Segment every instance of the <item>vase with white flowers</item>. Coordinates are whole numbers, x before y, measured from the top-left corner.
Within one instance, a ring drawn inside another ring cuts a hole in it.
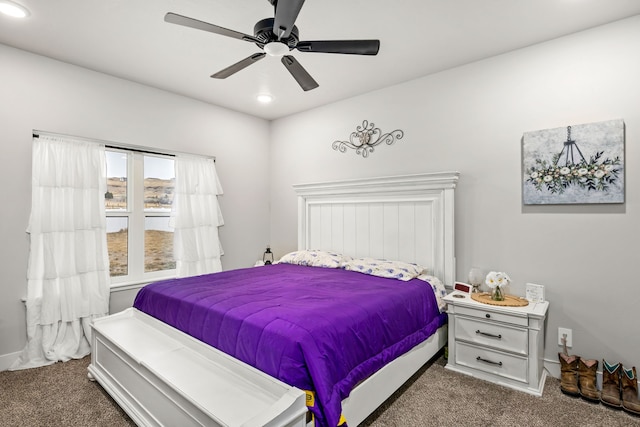
[[[505,297],[505,292],[502,288],[508,285],[511,280],[507,274],[503,272],[498,272],[492,271],[487,274],[485,282],[491,289],[491,299],[495,301],[504,301]]]

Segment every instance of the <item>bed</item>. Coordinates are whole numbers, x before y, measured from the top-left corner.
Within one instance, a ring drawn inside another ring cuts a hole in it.
[[[359,424],[443,346],[446,340],[446,316],[438,312],[437,299],[424,277],[401,282],[339,268],[311,267],[297,263],[285,263],[245,269],[192,278],[161,282],[144,287],[137,297],[135,307],[94,322],[92,362],[88,371],[139,425],[245,425],[302,426],[308,423],[305,407],[309,407],[319,425]],[[427,276],[452,286],[455,264],[453,243],[454,193],[458,173],[436,173],[294,186],[298,197],[298,252],[305,253],[312,249],[335,255],[350,254],[360,262],[365,258],[397,260],[428,267]],[[388,338],[379,324],[394,323],[409,331],[399,338]],[[347,327],[345,332],[327,332],[336,318],[341,325],[353,320],[364,327]],[[373,354],[358,355],[359,347],[373,347]],[[388,306],[380,306],[373,300],[382,295]],[[283,336],[289,335],[295,343],[288,348]],[[319,372],[335,377],[325,384]],[[337,347],[324,346],[336,335]],[[290,289],[280,285],[294,282],[295,296]],[[386,317],[404,312],[409,318]],[[255,347],[247,337],[256,336]],[[295,311],[300,319],[290,318]]]

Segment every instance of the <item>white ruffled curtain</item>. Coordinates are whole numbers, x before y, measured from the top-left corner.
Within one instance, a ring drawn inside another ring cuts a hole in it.
[[[223,218],[219,206],[217,196],[223,193],[216,171],[213,159],[184,155],[177,155],[175,159],[175,192],[173,204],[172,219],[174,226],[174,254],[176,261],[177,277],[183,277],[199,275],[221,271],[222,267],[220,258],[223,253],[219,239],[218,228],[224,224]]]
[[[41,135],[33,140],[32,167],[32,209],[27,231],[30,235],[30,249],[27,276],[27,343],[22,353],[10,369],[15,370],[47,365],[60,361],[84,357],[90,353],[90,322],[95,318],[108,314],[109,298],[109,265],[106,238],[106,222],[104,204],[104,196],[106,189],[106,165],[103,145],[64,138]]]

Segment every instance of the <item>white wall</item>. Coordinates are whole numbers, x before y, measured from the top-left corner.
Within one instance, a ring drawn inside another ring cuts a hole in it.
[[[546,359],[557,360],[557,326],[573,329],[574,353],[585,357],[640,364],[640,343],[634,329],[639,320],[640,292],[636,291],[634,267],[640,264],[636,241],[640,239],[638,186],[640,177],[637,166],[640,117],[640,16],[357,97],[269,123],[265,121],[0,45],[0,156],[3,160],[1,198],[7,202],[0,223],[0,290],[0,370],[25,344],[25,313],[20,298],[25,297],[28,239],[25,232],[30,208],[31,133],[34,129],[217,156],[217,168],[226,193],[220,200],[227,224],[221,229],[225,269],[252,265],[270,241],[277,257],[296,248],[296,203],[293,183],[449,170],[462,172],[456,199],[457,278],[464,281],[471,266],[508,271],[514,281],[511,292],[523,295],[525,282],[544,283],[551,306],[547,327]],[[521,201],[521,140],[522,132],[620,118],[626,121],[626,201],[625,205],[523,207]],[[368,159],[332,150],[331,142],[345,139],[364,119],[374,122],[384,132],[402,128],[406,136],[391,146],[380,146]],[[133,293],[122,292],[114,300],[117,306],[125,305]]]
[[[26,274],[28,254],[28,237],[25,231],[30,210],[31,142],[33,129],[185,152],[217,156],[216,166],[225,194],[219,198],[225,221],[220,233],[225,253],[222,262],[225,269],[251,266],[262,254],[269,237],[268,164],[268,121],[231,111],[8,47],[0,44],[0,157],[3,161],[0,170],[0,196],[4,203],[0,225],[0,290],[0,370],[7,367],[26,342],[25,309],[20,299],[26,296]],[[120,309],[135,295],[135,291],[117,293],[112,305]]]
[[[639,155],[640,121],[640,16],[622,21],[423,78],[274,121],[271,127],[271,242],[277,257],[296,248],[296,202],[292,184],[338,179],[453,170],[461,172],[456,198],[456,233],[457,279],[465,281],[472,266],[509,272],[513,282],[510,292],[523,296],[525,282],[544,284],[549,302],[545,359],[557,362],[557,327],[573,329],[573,355],[640,365],[640,340],[637,335],[640,300],[635,269],[640,263],[640,200],[637,188],[640,183]],[[523,132],[621,118],[626,122],[626,201],[625,205],[573,206],[523,206],[521,196],[521,140]],[[384,133],[401,128],[406,136],[391,146],[381,146],[365,160],[352,151],[342,154],[330,148],[333,141],[346,139],[364,119],[374,122]]]

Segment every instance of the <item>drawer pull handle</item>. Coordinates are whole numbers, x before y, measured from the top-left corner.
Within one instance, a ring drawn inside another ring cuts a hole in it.
[[[504,364],[500,361],[501,362],[496,362],[486,359],[484,359],[479,356],[475,359],[478,361],[481,361],[487,363],[499,366],[501,367]]]
[[[486,314],[485,315],[486,318],[490,318],[492,316],[488,313]]]
[[[476,334],[477,334],[493,338],[501,339],[502,337],[502,335],[501,334],[497,335],[480,331],[481,330],[476,330]]]

